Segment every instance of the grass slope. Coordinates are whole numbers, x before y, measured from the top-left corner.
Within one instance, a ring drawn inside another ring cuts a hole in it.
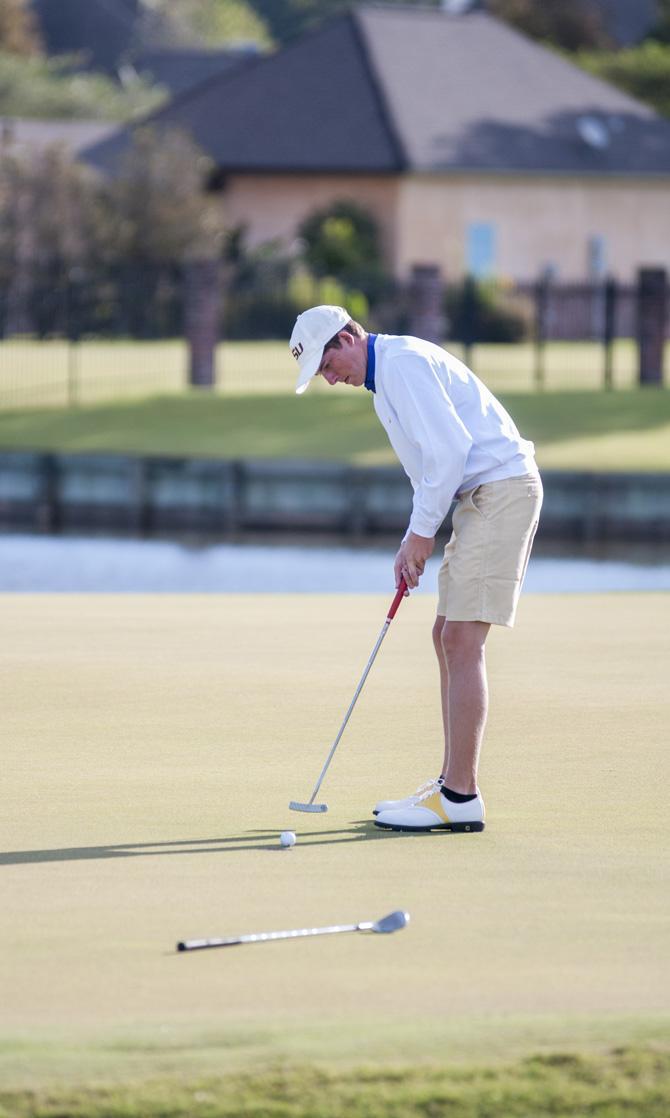
[[[51,449],[65,451],[113,451],[154,455],[165,454],[225,457],[296,457],[346,460],[361,464],[392,463],[396,459],[366,393],[343,390],[328,394],[316,393],[297,399],[292,395],[232,397],[188,395],[160,397],[139,402],[90,406],[69,410],[44,409],[0,412],[0,448]],[[510,394],[502,397],[522,432],[535,441],[541,467],[608,470],[670,470],[670,391],[634,390],[614,393],[586,392]]]
[[[623,1048],[596,1057],[560,1052],[494,1068],[477,1066],[460,1068],[399,1066],[395,1069],[365,1068],[344,1072],[280,1066],[259,1069],[253,1074],[198,1080],[164,1080],[141,1084],[92,1089],[0,1093],[1,1118],[136,1118],[331,1118],[499,1118],[540,1118],[545,1115],[555,1118],[630,1118],[631,1113],[649,1118],[666,1118],[670,1104],[670,1050]]]

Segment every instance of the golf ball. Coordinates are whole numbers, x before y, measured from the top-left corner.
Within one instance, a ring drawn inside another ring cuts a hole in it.
[[[280,835],[280,842],[283,847],[292,847],[296,842],[296,836],[294,832],[290,831],[283,831]]]

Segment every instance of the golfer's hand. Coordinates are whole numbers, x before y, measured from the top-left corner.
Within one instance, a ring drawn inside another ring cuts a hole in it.
[[[434,550],[434,538],[423,537],[410,532],[402,544],[396,556],[394,568],[396,587],[400,584],[401,578],[404,578],[409,589],[415,589],[424,570],[426,562]]]

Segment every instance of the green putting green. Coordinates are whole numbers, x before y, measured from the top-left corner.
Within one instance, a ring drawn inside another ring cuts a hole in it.
[[[669,594],[526,596],[514,631],[493,630],[488,647],[492,711],[480,774],[489,817],[483,835],[402,835],[374,828],[369,812],[376,798],[405,794],[439,769],[441,743],[436,672],[430,640],[433,601],[419,597],[402,603],[321,790],[331,810],[323,816],[293,814],[288,801],[308,798],[385,616],[393,591],[381,596],[116,596],[30,595],[2,596],[3,754],[0,1073],[4,1087],[83,1082],[118,1076],[239,1070],[258,1060],[284,1058],[347,1065],[397,1061],[502,1060],[534,1052],[669,1040],[667,841]],[[177,939],[377,919],[397,907],[410,911],[411,925],[393,936],[333,936],[177,956]],[[296,848],[280,849],[279,832],[297,832]]]

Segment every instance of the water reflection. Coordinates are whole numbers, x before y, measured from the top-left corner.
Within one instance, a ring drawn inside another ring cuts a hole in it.
[[[245,592],[385,592],[393,588],[392,560],[397,540],[376,548],[354,548],[321,543],[189,543],[155,540],[9,535],[0,538],[0,592],[168,592],[172,593]],[[580,553],[558,554],[554,545],[549,554],[546,548],[538,548],[529,566],[525,591],[532,593],[670,590],[670,555],[667,549],[608,549],[607,554]],[[438,558],[433,558],[428,564],[419,592],[436,593]]]

